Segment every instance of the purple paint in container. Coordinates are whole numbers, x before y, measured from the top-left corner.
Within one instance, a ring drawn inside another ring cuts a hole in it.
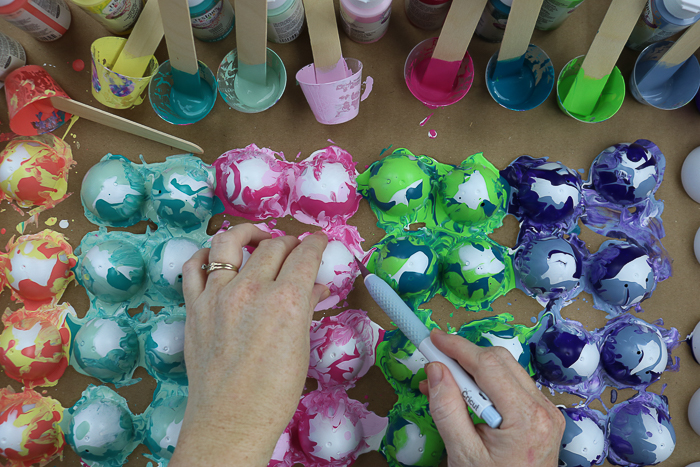
[[[434,30],[442,27],[445,20],[451,4],[451,0],[405,0],[405,10],[407,18],[411,24],[421,29],[428,30]]]
[[[377,41],[382,38],[387,31],[391,14],[391,6],[392,0],[340,0],[340,16],[343,29],[348,36],[354,41],[360,43],[372,43]]]
[[[649,0],[632,32],[626,46],[634,50],[640,51],[655,42],[663,40],[685,29],[700,20],[700,0]]]

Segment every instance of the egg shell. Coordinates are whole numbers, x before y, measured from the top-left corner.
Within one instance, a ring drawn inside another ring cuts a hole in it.
[[[403,402],[394,407],[389,415],[389,423],[386,434],[381,447],[381,451],[388,460],[390,465],[398,465],[406,467],[436,467],[445,455],[445,445],[435,426],[434,422],[426,409],[425,400],[412,400],[408,403]]]
[[[605,434],[602,414],[598,414],[587,408],[560,408],[566,423],[559,453],[559,463],[568,467],[590,467],[595,464],[602,464],[605,459],[607,451],[607,442]]]
[[[175,237],[165,241],[155,248],[148,261],[148,274],[152,284],[159,292],[169,300],[179,303],[184,303],[184,299],[182,287],[182,270],[184,263],[188,260],[200,249],[200,245],[195,241],[186,237]]]
[[[153,207],[159,219],[166,223],[189,231],[202,225],[213,214],[214,194],[214,177],[201,161],[188,160],[181,165],[172,165],[156,175],[151,182],[146,183],[150,186]]]
[[[148,416],[144,438],[144,443],[155,457],[161,459],[170,460],[176,447],[183,421],[187,402],[187,398],[183,396],[175,396],[159,398],[152,403],[147,410]]]
[[[683,163],[681,171],[681,178],[683,187],[687,194],[696,202],[700,203],[700,176],[700,147],[699,147],[692,150],[686,157]]]
[[[700,322],[698,322],[690,336],[690,343],[692,351],[692,355],[696,362],[700,364]]]
[[[404,393],[407,389],[418,392],[420,381],[426,380],[425,366],[428,362],[427,358],[406,338],[404,334],[397,329],[385,333],[383,339],[377,347],[377,363],[388,381],[398,393]]]
[[[67,366],[67,356],[64,350],[63,336],[58,328],[51,322],[35,318],[27,318],[4,328],[0,338],[0,362],[7,376],[31,386],[36,382],[40,383],[46,383],[50,380],[52,375],[63,372]]]
[[[140,250],[134,245],[125,241],[115,239],[102,242],[95,245],[82,255],[77,269],[79,282],[95,297],[108,303],[118,303],[129,299],[140,291],[145,282],[146,268]]]
[[[700,436],[700,389],[698,389],[693,395],[690,400],[688,407],[688,419],[691,426],[694,431]]]
[[[552,383],[566,385],[575,385],[587,381],[597,372],[600,359],[600,354],[596,343],[592,336],[579,323],[569,322],[560,322],[549,328],[543,333],[535,347],[535,365],[540,375],[546,380]]]
[[[178,315],[162,316],[158,314],[154,320],[144,340],[144,355],[147,369],[159,379],[176,381],[181,384],[186,384],[187,378],[184,349],[185,339],[185,317]]]
[[[419,295],[428,298],[434,293],[438,285],[439,255],[417,235],[402,236],[392,237],[382,245],[378,252],[374,268],[374,273],[391,285],[402,298]]]

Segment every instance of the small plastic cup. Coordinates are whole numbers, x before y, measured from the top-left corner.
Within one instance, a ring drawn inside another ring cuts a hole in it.
[[[595,123],[604,121],[612,117],[620,108],[624,100],[625,92],[625,83],[621,73],[618,67],[615,66],[609,77],[598,101],[593,111],[590,115],[581,115],[570,112],[563,106],[563,101],[570,89],[583,62],[585,56],[583,55],[575,58],[568,62],[561,71],[557,80],[557,101],[560,108],[564,113],[579,121],[589,123]]]
[[[660,85],[650,88],[642,84],[641,90],[639,85],[645,75],[658,61],[673,44],[673,41],[662,41],[647,46],[640,54],[635,63],[630,79],[629,87],[636,100],[643,104],[664,110],[672,110],[682,107],[692,100],[700,88],[700,64],[694,54],[674,72],[671,77]]]
[[[273,106],[280,98],[285,90],[287,77],[286,70],[280,57],[272,50],[267,48],[266,66],[267,70],[267,82],[265,87],[268,92],[260,98],[256,98],[251,102],[239,96],[234,85],[238,71],[238,62],[237,49],[233,50],[226,55],[218,68],[217,75],[218,91],[225,102],[233,109],[246,113],[255,113],[264,111]]]
[[[343,123],[352,119],[358,115],[360,101],[363,65],[359,60],[346,57],[345,61],[348,68],[352,73],[349,77],[333,82],[320,84],[316,83],[315,68],[313,63],[304,67],[297,72],[296,78],[316,119],[320,123],[330,125]]]
[[[8,105],[10,128],[14,133],[25,136],[32,136],[51,132],[66,122],[72,115],[55,109],[51,103],[50,97],[58,96],[70,98],[44,68],[34,65],[26,65],[15,70],[5,78],[5,92]]]
[[[487,64],[486,73],[486,82],[489,93],[497,103],[507,109],[517,111],[524,111],[536,108],[548,98],[554,86],[555,76],[554,67],[548,55],[540,47],[530,43],[524,57],[523,65],[519,71],[494,79],[494,73],[498,59],[498,51],[493,55]]]
[[[144,77],[132,77],[116,73],[111,68],[115,63],[126,42],[125,38],[107,36],[96,40],[91,44],[92,64],[92,94],[103,105],[116,109],[126,109],[141,104],[145,97],[145,92],[151,79],[158,70],[158,63],[155,57],[151,58]]]
[[[170,102],[173,85],[173,76],[170,61],[168,60],[161,64],[149,84],[149,99],[154,110],[161,118],[169,123],[180,125],[185,125],[194,123],[205,117],[211,110],[216,102],[217,86],[216,78],[211,70],[201,61],[198,62],[198,69],[200,78],[206,85],[207,95],[203,97],[202,107],[195,117],[181,115],[175,111]]]
[[[434,101],[429,97],[424,96],[421,92],[421,87],[416,85],[417,79],[416,73],[419,64],[424,61],[428,60],[432,57],[438,38],[434,37],[425,40],[416,45],[409,54],[404,65],[404,76],[406,84],[410,92],[425,105],[431,107],[440,107],[454,104],[464,97],[470,89],[473,83],[474,75],[473,61],[468,52],[465,55],[458,72],[453,90],[439,102]]]

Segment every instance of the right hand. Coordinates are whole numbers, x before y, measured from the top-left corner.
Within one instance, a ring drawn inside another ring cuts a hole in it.
[[[420,390],[428,396],[431,415],[445,443],[449,467],[552,467],[558,465],[558,455],[566,421],[561,413],[538,389],[530,377],[506,349],[498,347],[482,348],[459,336],[448,334],[440,330],[434,330],[430,337],[437,348],[457,361],[471,375],[482,390],[488,395],[503,418],[500,428],[494,429],[485,424],[474,425],[458,387],[448,369],[443,364],[434,362],[426,365],[427,379],[421,383]]]

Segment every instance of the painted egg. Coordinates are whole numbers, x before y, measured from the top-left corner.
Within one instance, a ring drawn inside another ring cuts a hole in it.
[[[74,257],[66,253],[65,248],[49,237],[30,236],[32,237],[19,242],[9,251],[7,256],[8,260],[5,264],[5,273],[8,284],[18,295],[29,300],[40,301],[50,300],[63,291],[74,276],[70,269],[74,264]]]
[[[675,448],[676,440],[675,431],[671,423],[667,402],[664,397],[651,393],[641,393],[631,399],[616,405],[610,411],[608,421],[608,433],[610,444],[610,455],[613,463],[620,465],[620,461],[642,465],[654,465],[664,461],[671,455]]]
[[[323,150],[314,152],[309,158],[299,164],[301,171],[294,182],[290,198],[290,209],[293,216],[301,222],[325,226],[344,218],[350,218],[358,209],[360,197],[357,191],[356,172],[351,155],[339,148],[330,147]]]
[[[494,330],[482,332],[480,338],[474,343],[481,347],[502,347],[509,351],[515,360],[526,370],[530,370],[531,362],[531,352],[528,344],[521,341],[515,333],[515,328],[511,328],[502,330]]]
[[[601,361],[604,369],[610,378],[623,385],[635,386],[640,385],[648,385],[658,380],[668,364],[668,351],[659,331],[641,320],[636,320],[629,322],[614,323],[606,334],[601,350]]]
[[[582,274],[582,258],[580,253],[568,242],[562,238],[547,238],[526,241],[518,247],[513,259],[513,266],[520,279],[523,286],[531,295],[548,299],[555,298],[562,293],[572,290],[580,285]]]
[[[149,366],[159,377],[180,381],[186,380],[186,369],[184,355],[184,348],[185,320],[184,316],[169,316],[157,322],[145,339],[144,350],[146,362]]]
[[[592,337],[583,327],[572,322],[561,322],[545,330],[536,345],[535,352],[535,365],[539,373],[548,381],[556,384],[573,385],[586,381],[597,371],[600,360],[600,354],[597,346]]]
[[[0,337],[0,364],[8,376],[25,384],[35,382],[43,383],[48,376],[63,372],[67,365],[66,353],[63,348],[63,339],[57,327],[51,322],[35,318],[26,318],[5,327]]]
[[[303,451],[311,458],[325,461],[342,460],[353,456],[363,440],[364,433],[362,425],[354,414],[346,408],[343,403],[337,407],[338,413],[328,412],[317,412],[313,409],[307,410],[306,416],[302,417],[298,427],[299,431],[298,435],[299,443]]]
[[[631,144],[617,144],[606,149],[597,156],[591,168],[591,177],[593,185],[598,194],[610,202],[622,205],[633,205],[645,200],[654,192],[661,177],[664,165],[663,158],[656,155],[658,147],[649,141],[639,140]]]
[[[416,391],[418,390],[420,381],[425,380],[426,376],[424,368],[428,361],[426,357],[406,338],[404,334],[397,330],[387,332],[384,336],[384,338],[377,348],[377,364],[390,382],[394,381],[400,384],[405,385]]]
[[[359,269],[355,261],[355,257],[341,241],[337,240],[330,240],[326,246],[315,282],[319,284],[323,284],[327,286],[331,292],[331,296],[322,302],[316,307],[316,311],[329,308],[336,305],[341,300],[347,297],[353,286],[354,281],[359,274]]]
[[[94,246],[86,252],[78,267],[79,280],[84,287],[98,299],[110,303],[118,303],[129,299],[140,290],[145,280],[146,268],[140,251],[132,244],[118,240],[109,240]]]
[[[427,411],[422,407],[418,407],[412,410],[403,412],[398,411],[390,413],[390,419],[385,438],[382,444],[382,452],[390,459],[394,459],[403,467],[433,467],[439,464],[445,453],[444,443]]]
[[[237,211],[252,220],[261,220],[271,217],[282,217],[288,209],[290,190],[291,163],[285,161],[278,158],[276,153],[267,149],[261,149],[254,145],[250,145],[246,148],[229,151],[221,155],[215,163],[217,174],[217,192]]]
[[[366,195],[370,203],[382,211],[392,216],[403,216],[422,207],[426,202],[431,190],[431,177],[424,163],[409,152],[389,155],[369,167],[370,175]]]
[[[132,414],[116,401],[104,398],[96,398],[83,401],[74,411],[68,429],[65,434],[66,440],[80,457],[88,461],[99,462],[111,460],[118,457],[132,445],[135,433]]]
[[[63,409],[59,403],[51,398],[42,396],[31,390],[26,390],[22,393],[9,393],[6,389],[2,389],[0,397],[0,456],[11,461],[9,465],[29,465],[35,463],[45,464],[63,450],[63,437],[58,426]]]
[[[114,156],[114,158],[104,160],[91,167],[85,175],[81,188],[81,201],[86,210],[100,220],[107,223],[123,226],[135,224],[142,219],[142,206],[146,198],[146,192],[144,179],[131,162],[122,157]]]
[[[684,161],[681,172],[682,185],[687,194],[696,202],[700,203],[700,185],[698,182],[700,179],[700,147],[699,147],[692,150],[688,155]]]
[[[691,335],[690,339],[690,343],[692,350],[692,354],[696,362],[700,364],[700,322],[697,323]]]
[[[694,249],[694,253],[697,261],[700,262],[700,227],[696,232],[694,239],[694,245],[693,243]]]
[[[691,398],[688,408],[688,418],[691,426],[694,431],[700,436],[700,389],[698,389]]]
[[[655,277],[650,258],[645,250],[638,246],[618,241],[606,241],[594,256],[591,265],[590,280],[596,294],[602,298],[608,304],[626,309],[639,303],[650,296],[656,284]]]
[[[171,396],[154,401],[151,406],[150,415],[146,427],[144,442],[153,455],[163,459],[170,459],[175,449],[181,429],[187,403],[187,398],[182,396]]]
[[[123,319],[96,318],[85,323],[75,335],[73,353],[77,364],[88,374],[106,382],[118,382],[131,374],[138,362],[139,354],[139,344],[137,336],[132,327]]]
[[[0,200],[3,193],[10,199],[14,200],[21,207],[49,205],[66,197],[68,173],[73,162],[69,145],[62,140],[50,134],[36,137],[21,137],[17,140],[10,142],[0,154]]]
[[[596,464],[601,464],[606,456],[606,439],[602,422],[598,422],[603,418],[594,414],[589,408],[559,408],[564,416],[566,424],[559,453],[559,466],[572,467],[590,467]]]
[[[213,180],[209,172],[205,168],[179,165],[165,170],[153,180],[151,193],[153,204],[158,216],[163,220],[174,226],[185,228],[196,227],[200,225],[212,214],[214,198]]]
[[[439,257],[432,248],[424,244],[418,239],[412,236],[393,238],[382,246],[377,259],[374,272],[393,287],[402,297],[418,295],[428,293],[435,288],[438,275],[438,268]]]
[[[507,255],[506,249],[485,238],[470,238],[455,246],[442,260],[441,271],[441,278],[444,285],[462,301],[468,306],[477,306],[483,309],[488,308],[491,302],[504,293],[508,282],[513,281],[512,261]]]
[[[149,260],[148,267],[148,273],[153,286],[167,299],[180,303],[184,301],[182,285],[182,268],[185,262],[191,258],[200,248],[198,243],[185,237],[177,237],[165,241],[155,248]]]
[[[496,211],[505,209],[505,191],[498,172],[479,165],[455,167],[440,179],[438,192],[440,201],[443,205],[446,213],[453,221],[465,224],[478,224],[490,218]]]

